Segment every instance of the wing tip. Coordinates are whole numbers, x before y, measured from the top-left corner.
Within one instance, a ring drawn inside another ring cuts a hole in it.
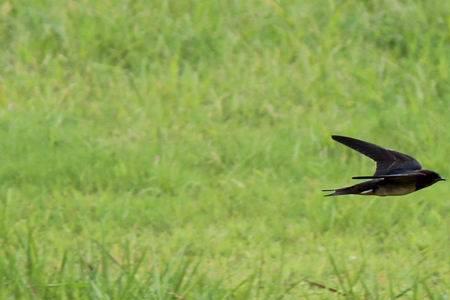
[[[372,179],[381,178],[383,177],[372,175],[373,176],[367,175],[369,176],[353,176],[352,179]]]
[[[331,135],[331,138],[336,141],[341,143],[345,143],[343,142],[348,141],[355,140],[354,138],[346,137],[348,136],[338,135]]]

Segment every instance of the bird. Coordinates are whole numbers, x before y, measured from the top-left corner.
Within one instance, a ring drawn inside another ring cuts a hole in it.
[[[423,169],[420,163],[414,158],[406,154],[354,138],[337,135],[331,135],[332,139],[370,158],[376,162],[376,172],[371,176],[355,176],[351,179],[368,179],[370,180],[347,187],[332,189],[326,189],[322,191],[331,193],[324,196],[337,196],[353,194],[360,195],[393,196],[399,196],[408,194],[422,189],[432,185],[437,182],[446,180],[435,171]]]

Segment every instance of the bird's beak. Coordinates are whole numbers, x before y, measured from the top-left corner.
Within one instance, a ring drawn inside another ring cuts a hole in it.
[[[439,181],[446,181],[446,179],[444,178],[440,178]]]

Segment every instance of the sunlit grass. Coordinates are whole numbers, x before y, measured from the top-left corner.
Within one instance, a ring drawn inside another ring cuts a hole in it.
[[[442,183],[408,196],[379,198],[350,196],[332,199],[322,197],[321,189],[350,185],[352,176],[372,174],[374,163],[329,139],[331,134],[342,134],[364,139],[411,154],[428,167],[448,178],[449,105],[450,45],[450,3],[440,1],[48,1],[4,1],[0,3],[0,217],[0,298],[74,299],[447,299],[450,292],[448,184]]]

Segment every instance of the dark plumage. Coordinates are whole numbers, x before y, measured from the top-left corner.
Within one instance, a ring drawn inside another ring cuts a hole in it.
[[[384,196],[403,195],[416,191],[429,186],[439,181],[445,180],[437,173],[433,171],[423,169],[419,162],[410,156],[393,150],[386,149],[371,143],[349,137],[334,135],[331,137],[336,141],[341,143],[361,153],[375,161],[377,165],[374,175],[370,176],[356,176],[351,178],[356,179],[371,179],[369,180],[352,186],[335,189],[324,190],[334,192],[325,196],[334,196],[351,194]]]

